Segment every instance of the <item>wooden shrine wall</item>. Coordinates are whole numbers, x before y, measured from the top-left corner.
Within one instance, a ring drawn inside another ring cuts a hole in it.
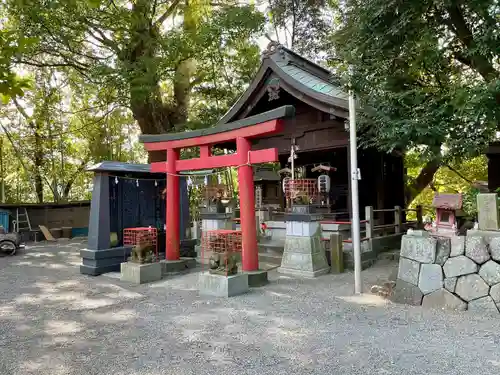
[[[337,147],[342,147],[348,145],[349,134],[344,127],[344,122],[341,120],[330,119],[330,115],[315,109],[303,103],[294,103],[296,110],[296,117],[285,120],[284,132],[276,136],[255,140],[252,146],[254,150],[276,147],[280,154],[288,154],[290,151],[291,138],[295,138],[300,151],[309,151],[322,150]]]

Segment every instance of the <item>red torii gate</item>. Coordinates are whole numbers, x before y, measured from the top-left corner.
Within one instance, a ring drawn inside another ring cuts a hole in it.
[[[227,167],[238,167],[238,175],[240,202],[240,213],[242,236],[242,265],[243,271],[258,271],[258,255],[257,232],[255,217],[255,204],[253,174],[252,164],[278,161],[278,150],[273,148],[251,151],[251,139],[274,134],[281,132],[284,124],[281,118],[295,115],[294,106],[285,106],[277,109],[230,123],[202,130],[180,133],[156,135],[142,135],[139,140],[144,143],[147,151],[166,151],[166,162],[151,162],[151,172],[167,173],[166,213],[166,260],[180,260],[180,226],[179,217],[180,213],[179,178],[179,172],[183,171]],[[217,156],[211,156],[211,146],[226,142],[236,141],[236,154]],[[200,147],[200,157],[191,159],[179,160],[180,149],[189,147]]]

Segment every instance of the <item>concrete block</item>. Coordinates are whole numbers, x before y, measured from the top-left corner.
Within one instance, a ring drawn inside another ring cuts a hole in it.
[[[442,309],[451,310],[463,311],[467,309],[467,304],[459,298],[445,289],[441,289],[423,297],[422,306],[426,308]]]
[[[490,295],[496,303],[500,303],[500,283],[491,287],[489,293]]]
[[[445,275],[447,278],[451,277],[455,277],[464,275],[476,273],[478,270],[478,266],[475,262],[463,255],[455,257],[449,258],[444,265],[443,268]]]
[[[490,260],[491,261],[489,261],[482,265],[479,271],[479,275],[485,280],[488,285],[492,286],[496,284],[500,283],[500,264]]]
[[[403,257],[400,257],[399,265],[398,278],[399,279],[416,286],[418,285],[420,268],[420,263]]]
[[[402,237],[401,250],[401,256],[407,258],[417,261],[421,263],[434,263],[436,258],[437,244],[437,239],[433,237],[423,236],[419,236],[405,235]]]
[[[453,294],[455,291],[457,281],[457,277],[452,277],[448,278],[445,278],[444,281],[444,288]]]
[[[464,300],[468,302],[488,295],[490,287],[486,283],[478,274],[469,274],[471,275],[462,276],[458,279],[455,291],[456,294]]]
[[[493,237],[495,238],[491,238],[489,242],[489,245],[491,256],[495,261],[500,261],[500,237]]]
[[[454,257],[466,254],[465,253],[465,236],[453,236],[450,238],[451,244],[451,248],[450,257]]]
[[[310,237],[315,235],[320,227],[320,222],[309,222],[291,221],[287,221],[287,228],[286,235],[293,236],[301,236]]]
[[[130,262],[125,262],[121,264],[121,281],[130,282],[136,284],[140,284],[157,281],[162,279],[162,267],[160,263],[155,263],[141,264]]]
[[[398,279],[396,282],[396,285],[393,291],[392,300],[393,302],[403,304],[407,304],[417,306],[421,305],[422,301],[423,295],[419,288],[414,285]]]
[[[437,245],[437,249],[435,263],[440,265],[442,267],[450,256],[451,250],[451,243],[450,238],[438,238]]]
[[[199,284],[200,294],[219,297],[230,297],[246,293],[249,289],[248,274],[242,273],[230,276],[217,275],[204,272],[199,275]]]
[[[438,264],[422,264],[420,271],[419,280],[418,286],[425,295],[433,292],[442,288],[443,286],[443,274],[442,267]]]
[[[479,264],[483,264],[490,259],[490,256],[485,238],[481,236],[472,236],[468,235],[466,238],[465,253],[466,256],[474,261]]]
[[[491,313],[498,314],[499,311],[493,299],[489,296],[486,296],[469,302],[468,306],[468,310],[472,312]]]
[[[248,276],[248,283],[249,287],[260,287],[268,284],[269,283],[268,276],[268,272],[263,270],[259,270],[255,271],[245,271],[245,272]]]

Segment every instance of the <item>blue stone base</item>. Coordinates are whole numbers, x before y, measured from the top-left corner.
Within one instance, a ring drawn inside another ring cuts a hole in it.
[[[113,248],[100,250],[80,249],[80,255],[82,258],[82,265],[80,265],[80,273],[93,276],[97,276],[109,272],[119,272],[120,270],[121,263],[126,262],[131,253],[132,247],[117,247]]]

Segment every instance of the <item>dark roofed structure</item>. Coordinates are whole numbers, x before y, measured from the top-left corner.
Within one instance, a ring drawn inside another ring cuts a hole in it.
[[[433,198],[432,207],[436,208],[452,210],[458,210],[462,209],[463,199],[461,194],[441,194],[437,193]]]
[[[150,151],[161,148],[161,143],[172,142],[189,147],[196,147],[195,141],[200,138],[211,139],[210,145],[230,149],[236,149],[235,141],[221,141],[224,133],[241,134],[245,129],[267,120],[280,121],[279,132],[274,127],[267,132],[246,136],[251,142],[252,153],[262,150],[277,149],[280,168],[290,167],[289,158],[292,143],[298,148],[295,166],[303,178],[317,178],[320,174],[311,171],[314,165],[322,163],[336,168],[336,172],[330,172],[331,186],[329,211],[346,212],[351,210],[349,197],[350,181],[349,158],[349,135],[346,123],[348,119],[348,95],[329,70],[272,41],[263,55],[262,62],[254,78],[245,91],[214,127],[192,132],[157,135],[144,135],[139,138]],[[403,157],[399,154],[390,154],[371,149],[358,149],[358,163],[362,177],[359,186],[360,211],[363,215],[365,206],[372,206],[376,209],[405,206]],[[377,216],[377,223],[393,222],[393,213]],[[261,176],[257,172],[253,180],[268,179],[271,175]],[[281,181],[274,181],[275,187],[280,191]],[[338,215],[342,220],[348,218],[349,214]],[[186,161],[180,160],[178,165],[187,166]],[[157,164],[154,169],[161,170]]]
[[[296,98],[319,110],[346,118],[348,117],[348,96],[332,78],[330,71],[306,59],[285,47],[275,43],[271,42],[263,55],[262,63],[256,75],[247,89],[220,121],[224,123],[234,121],[234,119],[248,116],[256,105],[255,100],[249,102],[255,92],[265,89],[256,99],[267,92],[271,98],[279,95],[278,91],[282,89]]]

